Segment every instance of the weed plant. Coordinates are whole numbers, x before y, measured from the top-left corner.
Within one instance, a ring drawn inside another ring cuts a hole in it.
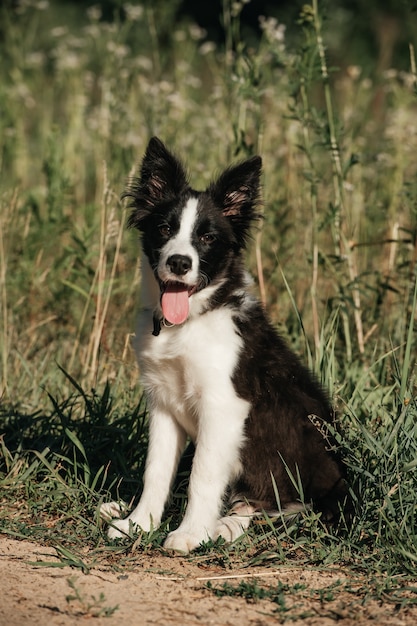
[[[108,617],[114,614],[118,609],[118,605],[112,607],[104,606],[105,598],[103,592],[97,597],[94,596],[88,597],[78,585],[76,580],[72,577],[67,579],[68,584],[73,593],[66,596],[66,600],[69,605],[75,604],[73,611],[76,617]]]
[[[100,501],[139,494],[146,448],[146,412],[130,342],[140,276],[136,240],[125,231],[125,208],[119,200],[124,183],[153,133],[188,159],[194,187],[203,187],[227,162],[260,152],[264,161],[264,219],[247,257],[262,298],[278,328],[329,389],[339,414],[339,439],[358,507],[353,522],[329,531],[315,514],[280,525],[266,519],[231,547],[218,542],[203,547],[191,558],[238,564],[344,564],[372,574],[416,576],[417,412],[415,393],[416,242],[417,226],[416,78],[414,52],[410,44],[410,71],[390,71],[373,78],[345,59],[340,70],[330,67],[325,41],[333,23],[316,0],[302,8],[295,38],[288,40],[285,27],[272,17],[261,18],[262,38],[248,46],[239,29],[242,3],[225,0],[223,16],[227,34],[224,46],[206,40],[204,32],[189,21],[176,22],[169,3],[124,6],[107,22],[96,6],[85,12],[36,0],[15,5],[3,2],[0,83],[1,186],[0,191],[0,340],[1,530],[11,536],[33,538],[55,545],[62,560],[86,571],[91,564],[79,556],[82,545],[91,547],[91,560],[123,558],[128,564],[131,550],[158,549],[184,505],[184,492],[179,488],[163,529],[113,546],[101,528],[96,511]]]

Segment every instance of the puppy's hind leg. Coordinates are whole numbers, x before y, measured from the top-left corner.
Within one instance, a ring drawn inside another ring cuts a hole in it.
[[[110,502],[106,502],[101,504],[99,511],[100,517],[104,522],[109,522],[113,519],[120,519],[124,513],[128,512],[128,505],[123,501],[112,501]]]
[[[310,510],[311,506],[298,503],[290,503],[280,510],[263,510],[244,501],[239,501],[234,503],[228,515],[223,517],[218,521],[213,539],[220,537],[224,538],[228,542],[233,542],[245,533],[254,517],[258,518],[265,515],[269,518],[283,520],[287,523],[294,520],[303,512]]]
[[[243,535],[248,528],[257,510],[254,506],[246,502],[240,501],[234,503],[234,504],[228,515],[223,517],[218,520],[213,538],[216,539],[220,536],[228,542],[233,542],[242,535]]]

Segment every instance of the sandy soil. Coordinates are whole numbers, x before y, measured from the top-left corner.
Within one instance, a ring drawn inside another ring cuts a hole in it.
[[[231,571],[218,567],[199,564],[179,556],[145,555],[139,553],[135,567],[117,572],[109,568],[99,567],[85,576],[79,569],[54,566],[61,564],[54,549],[24,541],[16,541],[0,535],[0,626],[68,626],[88,621],[96,626],[111,626],[121,623],[125,626],[160,625],[266,626],[285,622],[307,626],[329,626],[338,621],[344,625],[413,626],[417,623],[417,606],[401,607],[390,599],[385,604],[366,597],[366,580],[359,578],[353,581],[343,570],[330,569],[326,571],[280,567],[276,569],[256,568]],[[249,602],[240,597],[216,597],[207,587],[207,581],[220,589],[225,582],[235,586],[243,580],[253,582],[255,576],[259,586],[276,587],[280,582],[292,586],[300,582],[300,590],[283,591],[285,610],[276,602],[261,600]],[[48,566],[41,566],[40,562],[49,562]],[[327,594],[333,584],[333,592]]]

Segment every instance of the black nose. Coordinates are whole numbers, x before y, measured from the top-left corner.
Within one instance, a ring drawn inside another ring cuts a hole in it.
[[[170,256],[167,260],[167,265],[171,271],[173,273],[178,276],[182,276],[186,274],[190,270],[192,266],[192,261],[190,257],[183,255],[175,254]]]

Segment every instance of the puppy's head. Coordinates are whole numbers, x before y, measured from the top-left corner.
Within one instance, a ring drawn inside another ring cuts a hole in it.
[[[124,195],[131,198],[132,213],[129,219],[129,226],[137,228],[142,234],[142,245],[161,290],[161,304],[164,317],[173,324],[179,324],[187,320],[189,309],[189,298],[210,284],[222,281],[227,275],[231,260],[239,255],[246,242],[252,222],[259,217],[256,211],[259,194],[261,167],[261,158],[257,156],[229,168],[203,192],[191,189],[183,164],[156,138],[151,138],[142,162],[139,176],[131,181]]]

